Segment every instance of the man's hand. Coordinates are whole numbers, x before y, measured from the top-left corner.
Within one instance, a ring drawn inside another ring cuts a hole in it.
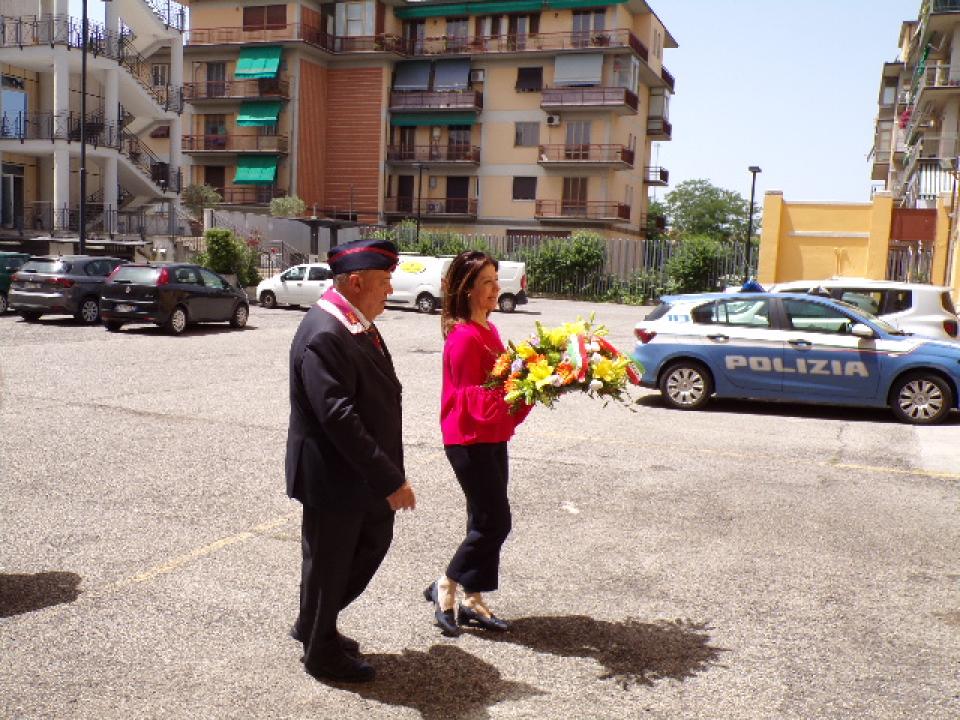
[[[405,481],[403,485],[386,498],[392,511],[405,510],[411,510],[415,509],[416,501],[414,492],[410,483]]]

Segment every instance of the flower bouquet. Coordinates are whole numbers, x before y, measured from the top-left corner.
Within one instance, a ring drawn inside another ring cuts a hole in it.
[[[603,325],[594,325],[592,315],[589,321],[581,320],[551,328],[536,324],[536,335],[516,344],[509,342],[507,351],[498,356],[486,385],[487,388],[501,389],[512,411],[518,410],[521,404],[532,405],[538,402],[549,407],[563,394],[576,391],[625,403],[629,400],[625,391],[628,384],[639,384],[641,378],[635,361],[621,353],[604,338],[609,333]]]

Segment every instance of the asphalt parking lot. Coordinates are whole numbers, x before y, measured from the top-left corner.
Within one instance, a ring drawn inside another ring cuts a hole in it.
[[[404,384],[406,461],[420,507],[398,518],[394,546],[367,592],[343,616],[343,626],[378,670],[378,681],[362,687],[320,684],[303,673],[288,629],[296,613],[299,566],[299,506],[285,498],[282,467],[287,415],[287,350],[303,311],[253,309],[245,331],[214,325],[174,338],[146,326],[115,334],[55,317],[31,325],[8,313],[0,322],[0,718],[647,718],[960,719],[960,453],[960,418],[930,429],[896,424],[888,412],[719,401],[700,414],[667,410],[654,392],[638,389],[635,411],[578,397],[533,412],[511,444],[513,531],[504,551],[501,591],[490,597],[495,611],[516,623],[509,635],[442,638],[419,592],[442,571],[463,530],[462,497],[441,449],[438,422],[441,341],[438,317],[390,309],[378,322]],[[515,314],[493,316],[504,338],[527,336],[536,321],[553,324],[594,312],[625,351],[641,308],[534,299]]]

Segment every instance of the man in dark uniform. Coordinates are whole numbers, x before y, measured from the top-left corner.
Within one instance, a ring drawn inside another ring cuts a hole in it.
[[[327,258],[334,276],[334,286],[307,312],[292,342],[290,354],[290,394],[291,410],[285,461],[287,494],[303,504],[300,612],[290,634],[304,643],[304,669],[314,677],[360,682],[374,679],[374,669],[360,657],[357,642],[338,633],[337,615],[362,593],[381,563],[392,540],[395,510],[415,508],[415,496],[405,477],[401,433],[401,388],[388,351],[372,320],[382,313],[387,296],[392,292],[390,277],[399,257],[393,244],[386,241],[357,241],[332,248]]]

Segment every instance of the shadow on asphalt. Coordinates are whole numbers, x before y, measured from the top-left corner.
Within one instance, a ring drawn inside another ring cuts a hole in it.
[[[364,659],[371,663],[377,671],[377,681],[364,685],[332,684],[355,693],[361,697],[389,705],[409,707],[418,711],[425,720],[455,720],[459,718],[481,719],[490,717],[486,709],[500,702],[513,701],[544,694],[536,688],[523,683],[504,680],[496,667],[452,645],[434,645],[428,652],[405,650],[399,655],[364,655]]]
[[[0,618],[10,617],[56,605],[75,601],[79,595],[80,576],[74,573],[53,571],[33,574],[14,574],[0,573]]]
[[[726,399],[711,399],[700,412],[720,414],[769,416],[835,420],[851,422],[867,422],[887,424],[900,424],[888,408],[868,408],[826,405]],[[634,401],[638,406],[668,408],[659,394],[647,394]],[[960,424],[960,413],[954,412],[941,424],[947,425]]]
[[[520,618],[512,622],[511,631],[504,633],[475,632],[486,639],[520,645],[535,651],[565,657],[592,658],[605,668],[600,679],[613,679],[623,688],[639,685],[651,686],[660,679],[685,680],[707,670],[726,649],[711,647],[706,625],[685,621],[646,623],[633,620],[614,622],[598,620],[585,616],[546,616]]]

